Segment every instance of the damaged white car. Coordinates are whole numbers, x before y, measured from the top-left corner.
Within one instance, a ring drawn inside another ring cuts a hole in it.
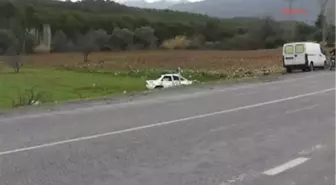
[[[189,80],[188,80],[179,74],[162,74],[161,77],[155,80],[147,80],[146,82],[146,86],[149,90],[150,89],[167,88],[172,87],[184,85],[191,85],[193,82]]]

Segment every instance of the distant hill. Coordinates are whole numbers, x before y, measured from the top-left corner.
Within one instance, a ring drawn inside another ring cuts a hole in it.
[[[288,8],[289,4],[287,0],[205,0],[200,2],[188,3],[181,3],[173,5],[168,8],[174,10],[192,12],[204,14],[211,16],[223,18],[242,17],[249,17],[272,16],[277,20],[287,20],[290,18],[300,21],[309,22],[315,21],[317,16],[319,12],[319,1],[315,0],[294,0],[293,7],[294,8],[302,9],[303,8],[307,10],[307,14],[295,15],[290,17],[281,13],[282,9]],[[330,21],[334,21],[334,12],[335,0],[329,0],[329,11],[333,10],[333,19]]]

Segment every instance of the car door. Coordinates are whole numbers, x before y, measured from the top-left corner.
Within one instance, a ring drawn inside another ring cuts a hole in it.
[[[179,76],[177,75],[173,75],[173,84],[174,86],[178,86],[181,85],[181,80]]]
[[[180,84],[183,85],[189,85],[192,83],[190,81],[181,76],[180,77]]]
[[[173,84],[173,80],[171,75],[164,75],[162,79],[161,80],[161,85],[165,88],[171,87],[175,84]]]

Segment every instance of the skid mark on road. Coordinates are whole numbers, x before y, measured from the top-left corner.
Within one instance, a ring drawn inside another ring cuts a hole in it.
[[[241,174],[241,175],[234,177],[231,179],[221,183],[220,185],[233,185],[235,183],[242,182],[246,176],[246,174]]]
[[[232,125],[223,126],[216,128],[212,129],[211,128],[209,132],[216,132],[225,130],[233,127],[237,126],[237,124],[230,124]]]
[[[319,106],[319,104],[314,104],[314,105],[303,107],[298,109],[290,110],[286,111],[285,114],[291,114],[299,112],[306,110],[310,110],[315,108]]]
[[[308,155],[314,152],[322,150],[326,148],[326,145],[319,144],[317,145],[316,145],[309,149],[303,150],[298,153],[300,155]]]
[[[304,163],[305,162],[311,159],[309,158],[308,158],[301,157],[297,158],[286,163],[276,167],[268,170],[262,173],[269,176],[273,176],[281,173],[297,166]]]
[[[242,184],[244,182],[251,181],[249,180],[254,179],[260,176],[260,173],[254,171],[250,171],[247,173],[243,173],[237,176],[235,176],[228,180],[224,181],[218,185],[227,185]]]
[[[257,93],[259,91],[254,91],[248,90],[250,91],[245,91],[236,93],[235,96],[239,96],[237,97],[241,96],[245,96]]]

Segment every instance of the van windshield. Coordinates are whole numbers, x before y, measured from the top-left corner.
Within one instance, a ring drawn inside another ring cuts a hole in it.
[[[285,47],[285,51],[284,49],[285,54],[293,54],[294,53],[294,49],[292,45],[288,45],[286,46]]]
[[[295,53],[301,54],[299,53],[304,53],[304,45],[302,44],[298,44],[296,45],[295,46]]]

